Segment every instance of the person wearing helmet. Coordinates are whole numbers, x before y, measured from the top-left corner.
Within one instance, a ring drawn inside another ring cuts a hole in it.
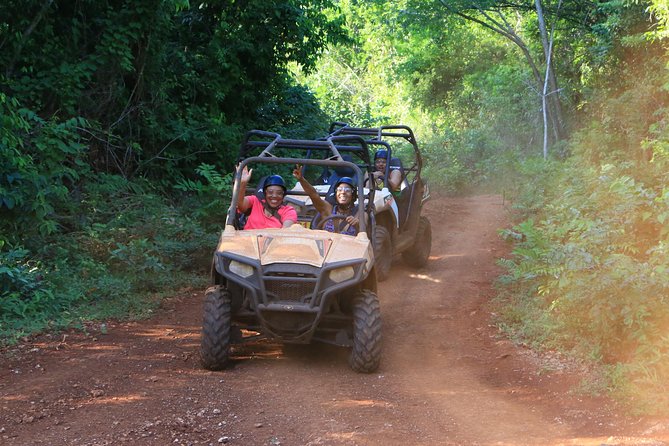
[[[401,182],[402,180],[400,171],[396,169],[389,169],[387,182],[385,177],[388,160],[388,151],[385,149],[380,149],[375,154],[374,161],[376,170],[373,173],[373,178],[377,189],[381,189],[386,186],[393,194],[399,193]]]
[[[262,200],[255,195],[245,196],[246,187],[251,177],[253,169],[249,169],[245,165],[241,174],[238,207],[239,212],[244,213],[251,209],[244,228],[247,229],[259,229],[289,227],[297,220],[297,214],[294,208],[283,204],[283,202],[286,191],[285,183],[282,177],[278,175],[272,175],[266,178],[262,186],[265,199]]]
[[[322,198],[317,191],[302,175],[302,168],[299,164],[293,171],[293,175],[300,183],[303,189],[311,199],[316,209],[320,214],[322,220],[332,215],[343,215],[347,217],[340,223],[334,219],[325,222],[323,229],[332,232],[337,232],[349,235],[357,235],[359,227],[359,220],[357,217],[357,206],[354,205],[357,198],[357,190],[353,179],[349,177],[343,177],[337,180],[335,187],[335,194],[336,204],[333,205]],[[339,231],[336,231],[337,224]]]

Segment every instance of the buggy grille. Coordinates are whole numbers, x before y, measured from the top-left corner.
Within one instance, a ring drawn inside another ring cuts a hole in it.
[[[310,303],[313,297],[320,272],[320,268],[308,265],[282,264],[276,264],[268,265],[263,272],[263,279],[266,295],[266,303],[283,301],[294,302]]]
[[[316,278],[309,274],[295,276],[277,273],[265,277],[265,288],[267,295],[268,301],[281,301],[304,302],[309,302],[314,292],[316,282]]]
[[[294,301],[296,302],[301,301],[306,301],[306,299],[311,297],[314,289],[314,285],[309,283],[303,283],[270,281],[266,283],[266,289],[269,300]]]

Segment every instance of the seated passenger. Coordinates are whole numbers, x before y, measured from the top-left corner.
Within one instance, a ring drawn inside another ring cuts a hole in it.
[[[389,177],[386,181],[385,175],[388,155],[388,151],[384,149],[380,149],[375,154],[375,172],[373,172],[373,176],[377,190],[386,187],[395,195],[399,194],[402,178],[400,170],[391,168],[389,171]]]
[[[272,175],[266,178],[262,186],[265,198],[262,200],[254,195],[245,196],[246,187],[251,177],[253,168],[249,170],[245,165],[240,180],[240,187],[238,203],[238,211],[244,213],[250,209],[251,211],[246,221],[244,229],[259,229],[289,227],[297,220],[297,214],[294,208],[283,204],[283,199],[286,192],[285,182],[281,176],[277,175]]]
[[[332,232],[337,232],[349,235],[357,235],[359,227],[359,220],[356,215],[358,207],[354,205],[357,197],[357,191],[353,180],[349,177],[343,177],[337,180],[335,187],[335,192],[336,204],[332,205],[321,197],[318,192],[302,175],[302,171],[301,166],[297,166],[293,171],[293,175],[300,183],[303,189],[311,199],[322,220],[332,215],[346,215],[345,222],[343,220],[339,231],[335,231],[335,219],[331,219],[325,223],[323,229]]]

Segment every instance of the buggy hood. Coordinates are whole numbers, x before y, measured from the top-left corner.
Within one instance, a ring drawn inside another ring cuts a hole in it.
[[[277,263],[294,263],[322,267],[326,264],[354,259],[365,259],[368,268],[372,268],[372,259],[373,255],[371,245],[366,233],[359,233],[356,237],[319,230],[306,229],[297,223],[288,228],[274,229],[244,230],[239,231],[228,225],[221,235],[217,249],[221,253],[229,253],[253,259],[258,259],[261,265],[267,265]]]

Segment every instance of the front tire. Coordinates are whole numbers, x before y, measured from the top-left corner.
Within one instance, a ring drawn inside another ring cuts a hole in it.
[[[200,354],[202,366],[209,370],[222,370],[228,363],[229,359],[231,335],[231,301],[229,292],[225,289],[218,286],[214,286],[207,289],[205,295],[204,310]]]
[[[353,299],[353,345],[349,360],[349,365],[354,371],[362,373],[372,373],[379,367],[381,354],[381,322],[380,305],[377,295],[373,291],[365,289],[359,292]]]
[[[431,225],[427,217],[421,216],[419,220],[414,242],[410,248],[402,253],[403,258],[406,263],[413,267],[419,268],[424,266],[426,264],[430,254],[431,248],[431,242],[432,236],[431,229]]]
[[[375,260],[375,266],[378,282],[384,281],[389,277],[392,264],[392,246],[389,232],[386,228],[378,224],[375,229],[373,245]]]

